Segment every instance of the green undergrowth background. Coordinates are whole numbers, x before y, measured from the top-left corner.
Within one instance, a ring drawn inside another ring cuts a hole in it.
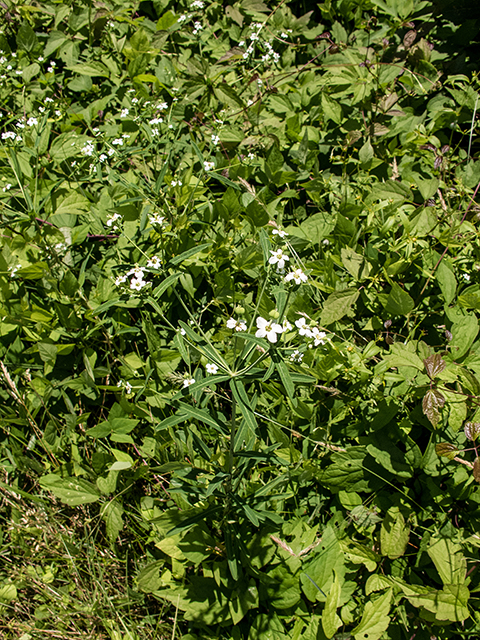
[[[0,228],[0,636],[10,639],[49,638],[295,640],[410,640],[477,638],[480,634],[479,595],[480,435],[480,299],[478,83],[480,15],[475,3],[420,0],[331,0],[318,4],[248,0],[233,2],[7,2],[0,6]]]

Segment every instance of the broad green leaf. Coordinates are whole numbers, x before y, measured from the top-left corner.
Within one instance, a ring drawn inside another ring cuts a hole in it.
[[[401,287],[396,283],[394,283],[384,305],[385,309],[389,314],[394,316],[399,315],[407,315],[414,309],[414,302],[410,295]]]
[[[11,583],[7,583],[0,586],[0,603],[5,603],[7,604],[17,599],[17,590],[15,585]]]
[[[453,584],[445,585],[443,590],[439,590],[412,584],[408,584],[397,578],[392,578],[394,584],[400,586],[404,594],[412,605],[421,609],[421,607],[434,614],[439,621],[443,621],[460,622],[468,618],[470,614],[468,607],[468,602],[470,595],[468,588],[463,584]]]
[[[48,474],[40,478],[39,483],[42,488],[51,492],[63,502],[70,506],[75,506],[95,502],[100,498],[100,494],[94,485],[87,481],[80,478],[62,478],[55,474]]]
[[[390,618],[389,614],[393,590],[390,588],[382,595],[374,599],[367,601],[361,620],[358,626],[353,629],[352,634],[356,640],[379,640],[390,624]]]
[[[427,552],[434,563],[444,585],[457,584],[462,584],[465,582],[467,566],[465,558],[462,551],[462,547],[448,538],[431,537]]]
[[[439,265],[435,273],[435,276],[444,297],[447,305],[451,304],[455,296],[457,287],[457,281],[452,269],[449,264],[442,260]]]
[[[420,371],[424,371],[424,364],[420,358],[415,352],[415,346],[411,343],[405,344],[398,342],[391,345],[390,352],[385,359],[388,363],[390,367],[414,367]]]
[[[76,64],[69,67],[69,70],[80,75],[93,76],[91,77],[99,76],[108,78],[110,75],[109,69],[102,63],[98,61],[93,61],[88,63]]]
[[[473,315],[467,315],[454,322],[451,331],[453,338],[450,343],[451,352],[455,359],[460,359],[468,352],[474,341],[478,333],[479,328],[477,318]]]
[[[320,318],[320,324],[323,326],[327,326],[341,319],[346,315],[350,315],[352,312],[352,308],[359,296],[359,291],[352,289],[348,289],[337,292],[331,294],[324,303]]]
[[[176,265],[201,252],[210,247],[213,244],[210,242],[201,244],[191,248],[191,249],[185,251],[171,259],[170,262],[171,264]]]
[[[380,534],[381,550],[382,555],[386,556],[392,560],[403,556],[406,550],[409,539],[409,527],[406,523],[404,518],[400,511],[395,507],[390,508],[382,522]]]
[[[341,584],[338,574],[334,571],[334,580],[331,588],[328,594],[323,612],[321,621],[324,632],[327,638],[332,638],[336,632],[338,628],[342,625],[342,621],[336,613],[338,607],[340,602]]]
[[[121,530],[123,529],[124,525],[123,518],[122,518],[124,510],[120,502],[116,498],[107,503],[101,512],[102,518],[105,522],[107,535],[112,545],[115,543]]]

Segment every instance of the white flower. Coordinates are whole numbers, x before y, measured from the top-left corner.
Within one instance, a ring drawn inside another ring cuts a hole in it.
[[[130,289],[133,290],[140,291],[143,287],[147,285],[147,284],[143,279],[135,277],[131,279],[130,284]]]
[[[156,117],[152,119],[149,121],[150,126],[151,125],[159,124],[163,123],[163,118],[159,117]]]
[[[56,63],[55,61],[51,61],[50,63],[51,67],[55,68],[56,67]]]
[[[193,35],[197,35],[203,28],[203,27],[200,22],[196,21],[194,24],[194,26]]]
[[[55,110],[55,114],[57,117],[61,117],[62,113],[61,115],[61,111],[57,110]]]
[[[313,337],[315,346],[324,345],[326,341],[326,333],[322,331],[319,331],[318,327],[314,327],[311,331],[311,337]]]
[[[125,108],[121,110],[120,118],[126,118],[129,114],[129,109],[127,108]]]
[[[207,373],[214,375],[215,374],[218,372],[218,366],[215,364],[208,364],[207,363],[206,368]]]
[[[269,321],[259,316],[256,321],[257,329],[255,336],[262,338],[266,337],[271,343],[277,342],[277,334],[281,334],[283,330],[282,326],[275,322]]]
[[[53,103],[54,101],[53,99],[49,97],[45,97],[44,102],[47,103]]]
[[[33,117],[30,117],[27,121],[27,125],[31,127],[37,125],[38,123],[38,122],[37,118]]]
[[[164,102],[162,102],[158,104],[156,108],[159,110],[167,110],[168,108],[168,103]]]
[[[155,128],[152,128],[152,136],[158,136],[159,134],[159,129]]]
[[[141,280],[143,280],[144,276],[144,273],[143,268],[138,265],[135,265],[135,267],[129,270],[126,274],[127,276],[134,275],[136,279]]]
[[[182,326],[180,329],[180,333],[183,337],[184,336],[186,335],[186,331],[185,330]]]
[[[216,146],[217,145],[219,144],[220,139],[218,135],[213,134],[211,137],[212,144]]]
[[[174,187],[178,186],[182,186],[182,181],[178,180],[172,180],[171,182],[171,186]]]
[[[54,248],[56,252],[61,253],[65,252],[67,249],[67,245],[64,243],[60,242],[60,243],[55,244]]]
[[[187,16],[186,14],[182,14],[178,19],[178,22],[181,23],[187,20]]]
[[[279,229],[275,229],[272,231],[273,235],[278,235],[281,239],[289,235],[283,230]]]
[[[236,320],[232,317],[227,321],[226,325],[228,329],[233,329],[238,332],[242,331],[246,331],[247,329],[246,323],[242,320]]]
[[[211,171],[215,168],[215,164],[212,162],[204,161],[204,168],[206,172]]]
[[[9,268],[10,276],[12,278],[14,278],[17,271],[22,268],[21,264],[17,264],[16,266],[12,267]]]
[[[462,273],[462,275],[463,279],[467,282],[469,282],[471,278],[469,274],[467,273]]]
[[[183,381],[183,388],[186,388],[196,383],[194,378],[188,378]]]
[[[283,253],[282,249],[278,249],[275,251],[269,251],[272,255],[269,259],[269,264],[277,264],[277,270],[282,270],[285,266],[285,261],[289,261],[289,256]]]
[[[107,155],[105,154],[101,154],[99,158],[100,162],[105,162],[103,161],[107,160]]]
[[[283,31],[280,35],[280,37],[286,39],[288,38],[288,34],[284,32]]]
[[[115,151],[113,148],[109,148],[107,151],[108,156],[112,157],[111,156],[115,153]]]
[[[77,162],[78,161],[73,161],[72,160],[71,165],[72,168],[76,166]]]
[[[159,226],[164,227],[166,226],[165,217],[160,215],[159,213],[154,213],[149,216],[149,220],[150,224]]]
[[[49,66],[47,69],[47,72],[50,73],[54,73],[54,68],[53,66]]]
[[[112,141],[112,145],[116,145],[123,146],[124,142],[124,139],[122,138],[117,138]]]
[[[303,317],[295,321],[295,325],[299,330],[299,335],[309,337],[313,337],[312,331],[310,329],[308,325],[306,325],[306,319]]]
[[[94,148],[91,142],[86,142],[80,151],[83,155],[88,156],[92,156],[94,152]]]
[[[204,5],[204,2],[201,0],[194,0],[191,5],[191,8],[203,9]]]
[[[158,256],[153,256],[153,257],[149,259],[147,263],[147,267],[150,268],[159,269],[161,266],[161,260]]]
[[[11,189],[12,188],[12,184],[11,183],[7,183],[3,188],[2,191],[5,192]]]
[[[285,318],[282,324],[283,331],[289,331],[293,328],[290,322],[286,319]]]
[[[132,391],[132,387],[130,383],[128,382],[126,382],[125,385],[125,391],[128,396]]]
[[[291,354],[290,359],[294,362],[301,363],[303,359],[304,355],[303,353],[298,350],[296,350]]]
[[[125,283],[127,278],[126,277],[125,275],[120,275],[122,276],[118,276],[115,280],[115,285],[118,286],[119,286]]]
[[[38,109],[39,113],[44,113],[45,111],[45,107],[41,107],[41,105]]]
[[[292,280],[297,284],[300,284],[308,281],[308,278],[304,272],[299,268],[296,269],[288,273],[284,278],[285,282],[288,282]]]
[[[131,99],[132,104],[135,104],[139,102],[139,99],[135,97]]]
[[[330,243],[330,241],[326,238],[322,240],[322,244],[325,246],[328,246]]]
[[[120,227],[117,225],[117,221],[121,221],[122,220],[122,216],[118,213],[114,213],[107,219],[106,224],[107,226],[113,228],[111,229],[116,230]]]

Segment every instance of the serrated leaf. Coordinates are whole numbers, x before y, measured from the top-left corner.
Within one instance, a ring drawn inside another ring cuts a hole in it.
[[[446,363],[438,353],[436,353],[423,360],[428,376],[433,379],[446,368]]]
[[[390,619],[389,612],[393,589],[389,588],[386,593],[375,599],[370,600],[366,603],[360,624],[351,632],[356,640],[379,640],[390,624]]]
[[[438,456],[450,458],[448,459],[452,460],[459,452],[458,448],[454,445],[450,443],[442,442],[444,443],[439,443],[435,446],[435,450]]]
[[[423,399],[422,404],[423,413],[425,414],[431,423],[435,428],[438,424],[440,417],[439,409],[443,407],[445,403],[445,399],[443,395],[438,391],[434,389],[429,389],[426,393]]]
[[[390,348],[390,352],[386,359],[391,367],[413,367],[421,371],[424,369],[424,364],[418,355],[413,350],[412,352],[413,345],[398,343],[394,343]]]
[[[480,423],[474,422],[475,423],[470,422],[466,422],[464,427],[464,431],[465,435],[469,440],[474,441],[477,439],[480,434]]]

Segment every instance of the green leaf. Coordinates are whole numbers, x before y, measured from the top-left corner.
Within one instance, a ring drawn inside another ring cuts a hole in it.
[[[478,333],[479,328],[477,318],[473,315],[467,315],[454,322],[451,331],[453,337],[450,343],[450,347],[452,354],[455,359],[460,359],[468,352],[474,341]]]
[[[0,603],[5,603],[7,604],[17,599],[17,590],[15,585],[10,583],[0,585]]]
[[[332,293],[325,302],[320,317],[320,324],[323,326],[327,326],[341,319],[346,315],[350,315],[352,311],[352,307],[358,298],[359,292],[354,289],[346,289],[342,291]]]
[[[429,389],[426,393],[423,399],[422,404],[423,413],[425,414],[433,426],[436,428],[440,419],[440,414],[439,409],[443,408],[445,401],[444,396],[440,392],[435,389]]]
[[[321,623],[325,634],[327,638],[332,638],[335,634],[338,628],[342,625],[342,621],[336,613],[338,607],[340,602],[341,590],[341,583],[338,575],[334,570],[334,581],[326,599],[325,607],[322,613]]]
[[[40,478],[39,483],[42,488],[50,491],[63,502],[70,506],[76,506],[96,502],[100,498],[100,494],[94,485],[87,481],[80,478],[62,478],[55,474],[48,474]]]
[[[362,165],[367,165],[374,156],[374,151],[369,139],[364,144],[359,151],[359,158]]]
[[[382,595],[367,602],[359,625],[353,629],[352,634],[356,640],[379,640],[387,629],[390,623],[390,618],[389,613],[393,590],[390,588]]]
[[[28,52],[31,52],[36,46],[38,41],[35,33],[28,23],[24,22],[17,31],[16,40],[18,48]]]
[[[75,64],[68,67],[69,70],[80,75],[84,75],[93,77],[97,76],[102,77],[109,77],[110,73],[109,69],[102,63],[98,61],[91,61],[91,62],[79,64]]]
[[[336,220],[335,216],[330,212],[319,212],[308,217],[299,227],[294,226],[290,226],[285,230],[290,234],[301,238],[312,244],[319,244],[325,236],[329,235],[335,226]],[[308,191],[309,185],[308,183],[304,185]]]
[[[293,399],[295,392],[295,387],[287,367],[283,360],[279,360],[274,364],[280,376],[283,385],[288,394],[289,398]]]
[[[390,508],[382,522],[380,534],[381,550],[382,555],[386,556],[392,560],[400,557],[404,555],[409,539],[409,528],[406,524],[403,516],[396,507]]]
[[[113,545],[117,539],[124,526],[123,517],[124,510],[121,504],[118,500],[114,499],[106,504],[101,513],[102,518],[105,522],[107,535],[109,538],[111,544]]]
[[[457,281],[450,265],[444,260],[442,260],[439,265],[436,271],[435,276],[445,299],[445,303],[448,305],[452,302],[455,296],[457,287]]]
[[[428,554],[434,563],[437,570],[444,585],[462,584],[465,582],[467,566],[466,560],[463,554],[461,545],[454,542],[448,538],[440,538],[435,536],[431,538],[427,551]]]
[[[391,345],[390,352],[385,359],[388,363],[390,367],[414,367],[420,371],[424,371],[424,364],[420,358],[415,352],[415,346],[411,343],[404,344],[399,342]]]
[[[391,290],[386,299],[384,306],[387,313],[394,316],[399,315],[408,315],[414,308],[414,302],[410,295],[401,287],[396,283],[394,283]]]
[[[176,256],[170,260],[170,264],[176,265],[201,252],[208,248],[212,245],[212,242],[208,242],[196,246],[189,249]]]
[[[242,414],[249,428],[256,433],[257,427],[257,422],[249,399],[246,393],[243,383],[237,379],[230,379],[230,387]]]

